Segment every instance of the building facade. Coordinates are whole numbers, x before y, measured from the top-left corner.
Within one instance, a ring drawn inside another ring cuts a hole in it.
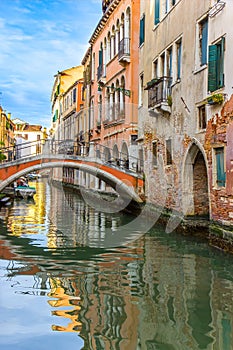
[[[14,157],[14,144],[15,146],[14,129],[15,127],[13,122],[11,119],[11,114],[4,111],[0,105],[0,149],[1,147],[0,155],[0,159],[1,161],[6,160],[12,160]]]
[[[56,152],[61,154],[69,152],[77,153],[77,142],[80,138],[80,123],[79,121],[80,111],[83,107],[82,95],[83,79],[83,65],[78,65],[80,66],[73,67],[57,73],[55,77],[51,96],[52,110],[52,120],[50,133],[54,142],[53,146]],[[75,179],[75,173],[74,169],[66,168],[57,168],[52,170],[53,178],[59,181],[63,181],[71,183],[74,183]]]
[[[90,39],[91,59],[91,81],[92,83],[90,101],[90,122],[89,127],[90,137],[90,141],[97,142],[103,146],[99,151],[106,161],[111,160],[117,162],[118,160],[126,165],[130,162],[130,157],[136,155],[136,148],[138,113],[137,109],[138,93],[138,52],[139,40],[138,36],[139,16],[139,1],[125,1],[116,0],[112,1],[103,1],[103,15],[93,33]]]
[[[233,3],[229,1],[222,1],[208,0],[191,2],[187,0],[156,0],[150,1],[141,1],[140,10],[139,97],[139,130],[138,141],[140,152],[143,158],[145,175],[147,180],[147,201],[172,210],[186,216],[204,216],[225,224],[233,224],[232,197],[232,128],[231,124],[232,108],[232,73],[230,67],[232,52],[232,33],[230,14],[233,9]]]
[[[33,125],[26,122],[18,118],[13,119],[15,127],[14,133],[15,139],[15,159],[32,155],[36,155],[41,153],[43,149],[44,141],[47,136],[46,130],[40,125]]]

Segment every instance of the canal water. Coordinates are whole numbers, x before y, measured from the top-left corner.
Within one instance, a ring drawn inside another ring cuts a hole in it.
[[[0,350],[52,350],[74,349],[145,350],[176,350],[204,349],[233,350],[233,257],[208,246],[205,242],[173,233],[166,233],[163,227],[156,225],[144,234],[140,226],[136,231],[130,223],[136,219],[121,213],[111,213],[106,203],[106,210],[100,211],[71,191],[49,185],[44,180],[36,183],[37,193],[33,201],[15,200],[12,207],[3,208],[0,213]],[[124,242],[117,244],[100,245],[106,235],[115,235],[124,230]]]

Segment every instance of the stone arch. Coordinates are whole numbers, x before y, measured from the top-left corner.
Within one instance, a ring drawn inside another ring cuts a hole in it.
[[[112,152],[114,160],[117,160],[115,161],[119,160],[119,152],[117,144],[115,144],[113,148],[113,152]]]
[[[105,147],[104,150],[104,160],[106,161],[110,161],[111,157],[111,153],[109,148],[107,147]]]
[[[131,10],[129,6],[126,10],[125,21],[125,38],[129,39],[130,37],[131,20]]]
[[[125,168],[129,168],[129,156],[128,147],[125,141],[122,143],[121,152],[121,157],[120,157],[121,159],[123,164],[122,164]]]
[[[200,144],[197,140],[193,140],[193,141],[186,153],[185,160],[183,166],[182,182],[183,186],[182,195],[183,211],[186,216],[192,215],[193,216],[209,216],[209,191],[208,180],[207,163],[204,150]]]

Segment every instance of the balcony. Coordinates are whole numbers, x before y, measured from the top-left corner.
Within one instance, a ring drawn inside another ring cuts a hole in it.
[[[101,82],[105,83],[106,73],[106,65],[100,65],[99,67],[98,65],[97,72],[97,80],[100,84]]]
[[[120,41],[119,45],[118,58],[119,63],[129,63],[130,61],[130,39],[128,38],[124,38]]]
[[[154,79],[147,83],[147,88],[146,86],[145,90],[148,90],[148,108],[152,110],[156,109],[162,111],[166,112],[171,113],[171,86],[172,78],[170,77],[165,77],[165,76],[158,79]]]

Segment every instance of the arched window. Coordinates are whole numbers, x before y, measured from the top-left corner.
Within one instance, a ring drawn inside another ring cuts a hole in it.
[[[120,52],[119,51],[120,43],[120,22],[118,18],[116,26],[116,53]]]
[[[111,94],[110,98],[111,110],[111,120],[115,120],[115,88],[113,83],[111,86]]]
[[[120,95],[121,93],[119,80],[117,78],[116,85],[116,89],[115,104],[116,117],[114,118],[118,119],[121,119],[120,110]]]
[[[110,90],[111,89],[107,88],[106,95],[106,114],[105,119],[106,121],[110,120],[110,94],[111,96],[110,91]]]
[[[121,81],[121,86],[120,101],[120,113],[123,118],[125,117],[125,80],[124,76],[122,76]]]
[[[92,60],[92,75],[91,79],[94,80],[95,78],[95,53],[93,53]]]
[[[108,32],[107,41],[107,61],[109,62],[111,59],[111,50],[112,52],[111,47],[111,36],[110,32]]]
[[[94,102],[92,99],[91,103],[90,116],[90,129],[93,129],[94,125]]]
[[[115,55],[116,53],[116,39],[115,26],[113,26],[112,29],[112,59]]]
[[[97,128],[100,127],[102,120],[102,95],[99,96],[98,109],[98,115],[97,124]]]

